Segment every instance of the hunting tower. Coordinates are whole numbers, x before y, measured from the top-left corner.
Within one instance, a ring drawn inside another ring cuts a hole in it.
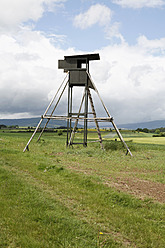
[[[62,120],[67,120],[67,136],[66,145],[69,146],[76,144],[82,144],[86,147],[88,142],[87,139],[87,132],[88,122],[95,122],[96,128],[98,135],[98,140],[100,143],[102,150],[103,148],[102,139],[100,131],[98,122],[111,122],[118,136],[125,147],[128,153],[132,156],[131,152],[114,122],[114,121],[100,96],[100,95],[90,75],[89,70],[89,61],[100,60],[100,57],[98,53],[94,54],[89,54],[79,55],[65,56],[63,60],[58,60],[58,68],[63,70],[67,74],[64,80],[47,108],[45,112],[41,117],[41,119],[36,128],[32,136],[23,151],[30,149],[28,147],[35,134],[40,126],[43,119],[47,119],[47,121],[39,136],[38,141],[39,141],[41,136],[47,125],[51,119]],[[67,86],[68,88],[67,111],[67,115],[64,116],[54,115],[57,106]],[[103,108],[106,113],[107,117],[97,117],[91,93],[91,89],[95,91],[102,104]],[[76,112],[73,111],[73,88],[80,87],[84,89],[82,98],[80,102],[80,106],[78,111]],[[79,121],[83,121],[83,142],[80,143],[74,142],[74,138],[76,130]],[[47,114],[49,110],[56,98],[56,103],[52,111],[49,115]],[[62,87],[66,79],[67,77],[67,81],[59,97],[57,99],[57,94],[58,94]],[[89,102],[92,111],[90,114],[89,110]]]
[[[91,97],[90,92],[90,88],[94,89],[94,87],[91,80],[90,81],[89,72],[89,61],[94,60],[99,60],[100,58],[99,54],[88,54],[84,55],[65,56],[63,60],[59,60],[58,67],[60,69],[64,69],[64,72],[69,72],[68,93],[68,107],[67,134],[67,145],[73,145],[73,137],[75,129],[72,134],[72,120],[73,118],[78,116],[79,118],[82,117],[84,118],[84,134],[83,145],[87,147],[87,135],[88,113],[88,97]],[[75,87],[83,87],[84,89],[83,103],[80,105],[84,104],[84,109],[83,113],[79,111],[78,113],[73,113],[72,111],[73,103],[72,105],[73,99],[73,88]]]

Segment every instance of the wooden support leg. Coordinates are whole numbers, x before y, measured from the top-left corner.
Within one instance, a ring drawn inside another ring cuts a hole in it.
[[[57,102],[50,115],[51,118],[54,112],[57,107],[58,104],[65,90],[68,83],[68,80],[64,87],[62,92]],[[42,135],[50,120],[50,118],[49,118],[46,123],[39,136],[37,142],[39,141]]]
[[[93,102],[91,94],[89,88],[88,89],[88,94],[91,106],[92,110],[92,111],[94,118],[95,123],[98,135],[101,148],[104,149],[102,142],[101,132],[100,131],[97,119],[96,118],[96,114]]]
[[[75,124],[73,128],[69,142],[69,146],[72,145],[74,139],[75,133],[77,126],[80,114],[83,103],[85,96],[85,92],[84,92],[80,106],[76,121],[75,120]]]
[[[34,132],[28,142],[23,151],[24,152],[27,150],[29,150],[29,147],[28,147],[30,143],[34,137],[41,124],[43,120],[43,118],[47,113],[54,101],[58,93],[65,81],[68,75],[68,72],[67,74],[60,86],[56,94],[51,101],[44,113],[43,117],[41,117],[41,119],[38,124]]]
[[[88,76],[91,81],[95,91],[96,91],[97,94],[107,114],[111,120],[112,125],[113,125],[116,132],[119,138],[123,144],[123,145],[127,150],[127,151],[132,157],[132,154],[129,148],[125,142],[122,136],[114,122],[113,119],[110,114],[103,101],[101,98],[101,97],[93,81],[92,80],[92,79],[89,73],[87,71]]]

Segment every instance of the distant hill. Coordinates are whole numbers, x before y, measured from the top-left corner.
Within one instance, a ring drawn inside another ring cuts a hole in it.
[[[119,123],[118,128],[127,129],[136,130],[138,128],[143,128],[154,129],[162,127],[165,127],[165,120],[154,120],[156,121],[144,122],[138,123],[124,124],[120,124]]]
[[[0,125],[4,125],[9,126],[18,125],[20,127],[36,127],[39,122],[41,118],[39,117],[35,117],[37,118],[31,118],[15,119],[0,119]],[[47,126],[47,127],[52,128],[56,128],[61,126],[65,127],[67,126],[67,122],[63,120],[50,120]],[[41,127],[44,127],[45,123],[46,123],[47,119],[44,119],[41,124]],[[83,126],[79,124],[77,126],[80,128]]]
[[[143,128],[154,129],[162,127],[165,127],[165,120],[155,120],[157,121],[144,122],[140,123],[122,124],[118,124],[116,123],[118,128],[126,129],[130,129],[135,130],[138,128]],[[37,126],[38,122],[40,121],[40,117],[36,118],[32,118],[16,119],[0,119],[0,125],[4,124],[4,125],[8,126],[17,125],[21,127],[29,127],[27,126],[33,127]],[[67,125],[66,121],[58,120],[50,120],[48,127],[53,128],[54,128]],[[43,127],[46,122],[46,118],[45,120],[43,120],[41,127]],[[78,125],[78,127],[83,127],[80,125]],[[100,126],[102,126],[101,124]],[[92,125],[93,127],[93,124]]]
[[[0,125],[5,124],[3,125],[9,126],[18,125],[20,127],[28,127],[28,126],[32,127],[36,127],[39,122],[41,118],[39,117],[37,118],[32,118],[16,119],[0,119]],[[62,126],[66,126],[67,125],[66,121],[58,120],[50,120],[49,124],[48,125],[49,128],[54,128]],[[41,127],[43,127],[45,124],[47,120],[46,119],[42,121]]]

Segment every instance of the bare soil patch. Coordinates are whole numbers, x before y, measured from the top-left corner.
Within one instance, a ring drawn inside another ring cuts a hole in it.
[[[101,176],[105,179],[105,185],[115,188],[118,190],[129,193],[136,196],[141,199],[147,198],[151,198],[161,203],[165,203],[165,185],[161,183],[149,181],[147,180],[143,180],[136,177],[131,177],[133,176],[128,177],[123,176],[114,178],[112,177],[104,177],[104,175]],[[69,169],[76,171],[78,173],[82,173],[91,175],[95,173],[97,175],[97,171],[90,168],[88,169],[83,169],[78,166],[69,166]]]
[[[153,182],[145,180],[142,180],[134,177],[124,178],[116,178],[116,181],[109,179],[109,180],[105,182],[110,186],[114,187],[125,192],[128,192],[141,198],[142,199],[144,199],[146,197],[152,198],[162,203],[165,202],[165,185],[157,182]]]

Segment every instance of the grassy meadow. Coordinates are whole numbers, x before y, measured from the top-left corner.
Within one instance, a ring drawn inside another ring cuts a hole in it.
[[[77,144],[72,148],[65,148],[66,133],[60,136],[56,133],[45,133],[37,144],[37,135],[29,146],[30,151],[22,152],[31,134],[27,132],[9,132],[0,130],[0,248],[53,248],[64,247],[68,248],[127,247],[148,247],[163,248],[165,243],[165,146],[165,137],[154,137],[150,134],[123,132],[123,136],[131,150],[133,157],[127,155],[120,142],[114,140],[115,134],[110,137],[108,132],[103,132],[105,151],[101,150],[99,143],[90,143],[87,148]],[[95,133],[89,133],[89,139],[93,141],[97,137]],[[83,135],[78,133],[76,138],[81,139]]]

